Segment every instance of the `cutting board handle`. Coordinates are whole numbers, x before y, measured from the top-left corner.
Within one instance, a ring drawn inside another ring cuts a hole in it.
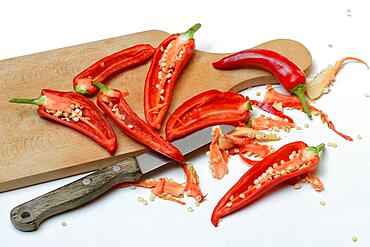
[[[39,226],[43,221],[52,216],[72,209],[85,204],[91,201],[105,192],[117,184],[125,182],[136,182],[141,178],[142,174],[138,165],[136,158],[128,158],[106,168],[97,171],[80,179],[55,190],[40,196],[16,207],[11,211],[10,215],[11,221],[18,230],[25,231],[32,231],[37,230]]]

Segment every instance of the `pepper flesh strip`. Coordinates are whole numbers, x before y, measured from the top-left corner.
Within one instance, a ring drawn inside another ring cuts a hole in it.
[[[262,102],[255,100],[250,100],[250,101],[252,105],[257,107],[264,111],[274,115],[283,119],[287,119],[289,123],[294,123],[293,119],[292,119],[288,116],[287,116],[281,112],[281,111],[277,109],[272,105],[265,103],[266,102]]]
[[[221,218],[235,212],[249,204],[277,185],[287,180],[307,173],[315,168],[319,163],[320,159],[318,155],[320,151],[324,148],[324,143],[316,147],[309,147],[303,142],[294,142],[284,146],[275,152],[257,163],[243,175],[239,181],[228,191],[218,203],[213,211],[211,219],[212,223],[217,226]]]
[[[195,43],[193,37],[195,32],[202,26],[198,23],[188,30],[188,31],[181,34],[174,34],[165,39],[156,50],[146,78],[144,92],[144,107],[145,117],[148,123],[155,129],[160,129],[164,118],[169,106],[172,95],[173,88],[177,79],[185,65],[187,64],[195,49]]]
[[[210,145],[210,168],[212,172],[212,174],[215,178],[220,179],[226,174],[228,173],[228,166],[227,168],[228,159],[227,154],[225,150],[220,150],[219,145],[219,140],[222,134],[222,132],[221,128],[217,127],[215,127],[212,134],[214,135],[214,139],[212,141]]]
[[[236,93],[230,92],[223,92],[216,90],[210,90],[199,94],[191,98],[178,107],[168,120],[166,126],[166,136],[167,140],[172,141],[183,137],[203,128],[220,124],[224,124],[238,126],[243,125],[250,115],[250,105],[248,98]]]
[[[294,97],[277,92],[275,89],[270,86],[267,86],[268,90],[263,101],[268,104],[273,104],[277,102],[281,103],[283,107],[290,107],[303,111],[302,107],[300,105],[299,101]],[[312,110],[311,111],[319,113],[321,118],[322,122],[327,124],[327,126],[340,136],[349,141],[353,141],[353,138],[349,136],[344,134],[336,129],[333,123],[328,119],[328,115],[323,112],[323,111],[316,108],[312,106],[308,103],[308,107]]]
[[[256,130],[267,130],[271,128],[289,128],[293,128],[295,125],[296,124],[285,121],[276,119],[273,119],[269,117],[260,116],[260,117],[252,119],[251,120],[251,128],[255,129]]]
[[[186,195],[190,197],[193,197],[199,202],[203,201],[205,197],[202,193],[199,187],[199,179],[197,174],[192,164],[188,163],[184,163],[186,164],[183,164],[183,169],[185,173],[186,177],[186,183],[185,188],[184,190]]]
[[[153,56],[154,52],[154,48],[148,44],[138,44],[115,53],[105,57],[96,62],[84,70],[75,77],[73,81],[74,90],[79,93],[83,94],[87,96],[91,96],[97,93],[99,89],[94,84],[93,86],[92,82],[98,82],[103,83],[108,77],[117,72],[134,67],[140,65],[144,63]]]
[[[131,137],[154,150],[167,156],[181,163],[184,162],[184,158],[180,151],[173,145],[162,137],[159,133],[155,131],[134,112],[131,109],[123,97],[122,93],[119,91],[110,89],[100,83],[93,83],[101,89],[97,99],[97,104],[113,121],[122,131]]]
[[[77,93],[71,92],[64,92],[46,89],[42,89],[40,98],[32,99],[19,99],[15,98],[10,100],[11,103],[22,103],[39,105],[37,112],[42,118],[51,120],[76,130],[84,134],[106,149],[109,153],[113,155],[117,147],[117,141],[116,136],[110,124],[92,101]]]
[[[176,197],[178,198],[183,197],[184,192],[184,188],[183,185],[176,182],[172,180],[163,178],[158,179],[160,180],[149,179],[142,182],[132,183],[125,183],[119,184],[113,187],[112,189],[124,188],[132,186],[142,187],[147,188],[151,188],[152,193],[162,199],[173,201],[178,203],[182,205],[186,204],[180,200],[174,198],[172,197]]]

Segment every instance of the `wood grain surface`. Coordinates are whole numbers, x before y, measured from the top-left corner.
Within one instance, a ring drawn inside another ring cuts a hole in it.
[[[89,171],[108,166],[126,157],[130,157],[148,151],[144,147],[121,132],[112,124],[116,132],[118,140],[118,148],[114,157],[110,156],[107,151],[96,144],[89,138],[64,126],[41,119],[36,112],[36,106],[28,105],[19,105],[8,103],[9,99],[15,97],[24,97],[31,98],[39,96],[41,89],[46,88],[64,91],[72,91],[72,80],[74,76],[97,60],[105,56],[138,43],[149,43],[156,47],[169,33],[156,30],[152,30],[104,40],[58,49],[0,61],[0,88],[1,92],[0,103],[0,192]],[[212,68],[211,63],[227,55],[196,51],[189,63],[181,74],[175,87],[173,98],[167,117],[185,100],[201,92],[214,88],[221,90],[239,91],[243,89],[259,85],[276,83],[275,79],[267,72],[255,69],[244,69],[229,71],[219,71]],[[126,99],[132,108],[139,116],[143,117],[143,91],[145,78],[150,62],[125,72],[112,76],[109,80],[110,87],[130,92]],[[266,42],[256,47],[274,50],[286,56],[298,64],[307,74],[310,70],[312,61],[309,51],[300,43],[292,40],[282,39]]]

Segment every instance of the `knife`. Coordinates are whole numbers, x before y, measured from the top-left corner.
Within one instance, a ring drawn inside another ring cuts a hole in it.
[[[11,222],[18,230],[25,231],[32,231],[37,230],[40,224],[45,220],[57,214],[73,209],[89,202],[106,192],[115,185],[126,182],[135,182],[139,181],[142,175],[170,163],[171,159],[154,151],[153,151],[134,157],[127,158],[108,167],[99,170],[80,179],[38,197],[20,205],[11,210],[10,214]],[[173,144],[179,148],[183,155],[188,154],[212,141],[212,126],[193,133],[193,134],[173,142]],[[234,126],[221,125],[222,132],[226,133],[232,130]]]

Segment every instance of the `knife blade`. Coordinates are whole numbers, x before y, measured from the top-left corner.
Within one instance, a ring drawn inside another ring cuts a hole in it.
[[[57,189],[40,196],[18,206],[12,209],[10,213],[10,218],[12,223],[18,230],[25,231],[32,231],[37,230],[40,224],[45,220],[57,214],[73,209],[89,202],[106,192],[114,186],[121,183],[128,182],[135,182],[139,181],[142,175],[172,162],[171,159],[154,151],[149,152],[135,157],[127,158],[108,167],[96,171],[82,178]],[[212,131],[213,127],[207,127],[172,143],[179,148],[183,155],[187,155],[212,141]],[[231,131],[234,127],[221,124],[221,128],[224,133]]]

